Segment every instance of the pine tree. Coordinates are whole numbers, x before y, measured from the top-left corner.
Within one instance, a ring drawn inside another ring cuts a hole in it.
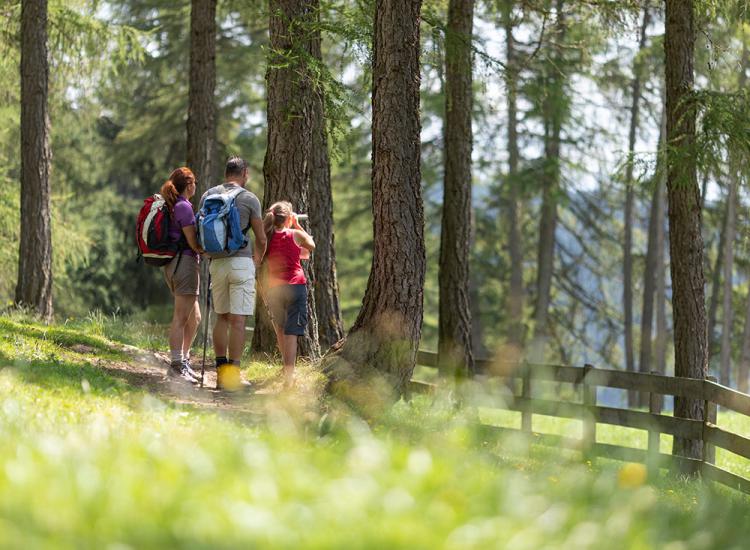
[[[695,108],[691,100],[694,83],[694,58],[695,28],[693,0],[665,0],[666,10],[665,51],[668,165],[667,170],[671,272],[673,292],[675,363],[675,376],[703,379],[707,372],[707,341],[703,261],[703,240],[701,230],[701,200],[697,177],[695,156],[696,120]],[[703,420],[703,401],[675,397],[675,417]],[[675,437],[672,453],[698,459],[702,458],[702,441]]]
[[[52,246],[50,200],[51,196],[50,174],[51,162],[51,151],[49,141],[50,125],[48,107],[48,81],[49,75],[47,33],[47,0],[30,0],[22,2],[21,9],[21,201],[19,262],[15,300],[18,305],[32,309],[44,319],[50,319],[53,313],[52,294]]]
[[[474,369],[471,332],[469,255],[471,241],[472,137],[472,37],[474,0],[451,0],[449,4],[445,54],[446,81],[444,136],[444,160],[445,166],[439,273],[440,303],[439,322],[438,360],[441,371],[445,374],[457,372],[472,373]]]
[[[313,135],[312,115],[315,92],[308,65],[312,49],[312,41],[309,31],[317,13],[313,0],[271,0],[270,5],[270,56],[267,73],[267,95],[268,145],[264,162],[264,210],[279,200],[289,200],[296,212],[308,212],[308,197],[313,165],[312,151]],[[304,269],[308,284],[308,323],[305,336],[299,340],[299,354],[313,358],[320,357],[312,265],[305,261]],[[275,336],[261,299],[257,307],[253,346],[256,351],[274,351],[276,347]]]
[[[372,103],[373,110],[372,179],[373,203],[373,260],[361,311],[347,337],[326,359],[325,368],[331,382],[329,390],[370,415],[405,392],[413,371],[421,333],[425,268],[424,221],[420,181],[420,118],[419,114],[420,50],[419,28],[421,0],[377,0],[375,4]]]

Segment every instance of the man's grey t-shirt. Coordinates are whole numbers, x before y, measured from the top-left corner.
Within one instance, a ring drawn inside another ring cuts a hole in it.
[[[247,228],[246,234],[249,241],[248,246],[239,250],[231,256],[235,257],[252,257],[253,247],[253,236],[250,227],[250,220],[254,218],[261,219],[261,206],[258,198],[251,192],[245,189],[245,191],[239,193],[235,200],[240,219],[240,224],[243,229]],[[237,188],[237,185],[230,183],[225,183],[211,188],[200,198],[199,209],[203,206],[204,199],[209,195],[220,193],[228,193]]]

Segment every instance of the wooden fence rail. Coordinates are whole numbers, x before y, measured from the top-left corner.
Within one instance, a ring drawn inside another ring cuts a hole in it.
[[[548,434],[533,433],[533,442],[559,447],[581,450],[586,457],[599,456],[621,460],[647,463],[652,472],[663,466],[684,472],[699,473],[705,478],[750,494],[750,480],[715,466],[715,447],[721,448],[750,460],[750,439],[717,427],[717,405],[750,417],[750,396],[718,384],[713,378],[705,380],[673,377],[655,374],[598,369],[590,365],[579,367],[522,363],[506,363],[480,359],[476,363],[494,378],[505,378],[513,391],[511,399],[499,407],[521,413],[521,429],[483,425],[482,429],[498,434],[522,434],[532,436],[532,414],[583,420],[583,434],[581,439],[571,438]],[[648,449],[641,449],[596,442],[596,424],[605,424],[646,430],[648,434]],[[649,412],[597,405],[597,387],[613,388],[649,393]],[[694,420],[661,414],[661,402],[664,395],[704,401],[704,420]],[[703,458],[699,460],[661,453],[659,449],[660,437],[662,433],[703,442]],[[580,402],[561,398],[550,400],[534,397],[535,382],[572,383],[582,396]],[[437,354],[419,350],[417,360],[419,366],[437,367]],[[436,386],[412,380],[411,390],[419,392],[433,391]]]

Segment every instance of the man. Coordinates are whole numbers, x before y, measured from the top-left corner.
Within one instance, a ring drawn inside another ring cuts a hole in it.
[[[209,266],[213,307],[217,317],[213,333],[213,342],[216,359],[217,375],[217,389],[237,390],[240,386],[240,362],[244,349],[245,329],[246,317],[253,314],[255,306],[255,274],[265,253],[266,237],[263,228],[260,203],[256,195],[245,189],[248,179],[248,163],[240,157],[231,157],[227,162],[225,170],[225,182],[208,190],[201,199],[200,207],[208,196],[234,192],[239,187],[244,188],[234,199],[239,214],[240,224],[246,237],[250,228],[254,234],[254,247],[248,243],[245,247],[221,257],[213,257]]]

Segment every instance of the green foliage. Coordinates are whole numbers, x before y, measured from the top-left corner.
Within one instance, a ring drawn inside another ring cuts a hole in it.
[[[742,548],[748,534],[748,500],[731,493],[671,478],[650,487],[615,463],[587,465],[571,454],[524,448],[512,439],[497,440],[474,428],[475,415],[441,400],[416,398],[410,403],[399,403],[385,419],[370,426],[356,418],[333,414],[326,417],[299,411],[278,398],[263,416],[230,416],[172,403],[133,388],[97,365],[118,366],[111,342],[88,336],[90,325],[52,328],[4,319],[0,325],[0,435],[5,443],[0,451],[0,524],[3,544],[12,547],[102,547],[117,545],[144,548],[184,547],[343,548],[488,548],[502,542],[503,548],[596,548],[606,541],[620,548]]]

